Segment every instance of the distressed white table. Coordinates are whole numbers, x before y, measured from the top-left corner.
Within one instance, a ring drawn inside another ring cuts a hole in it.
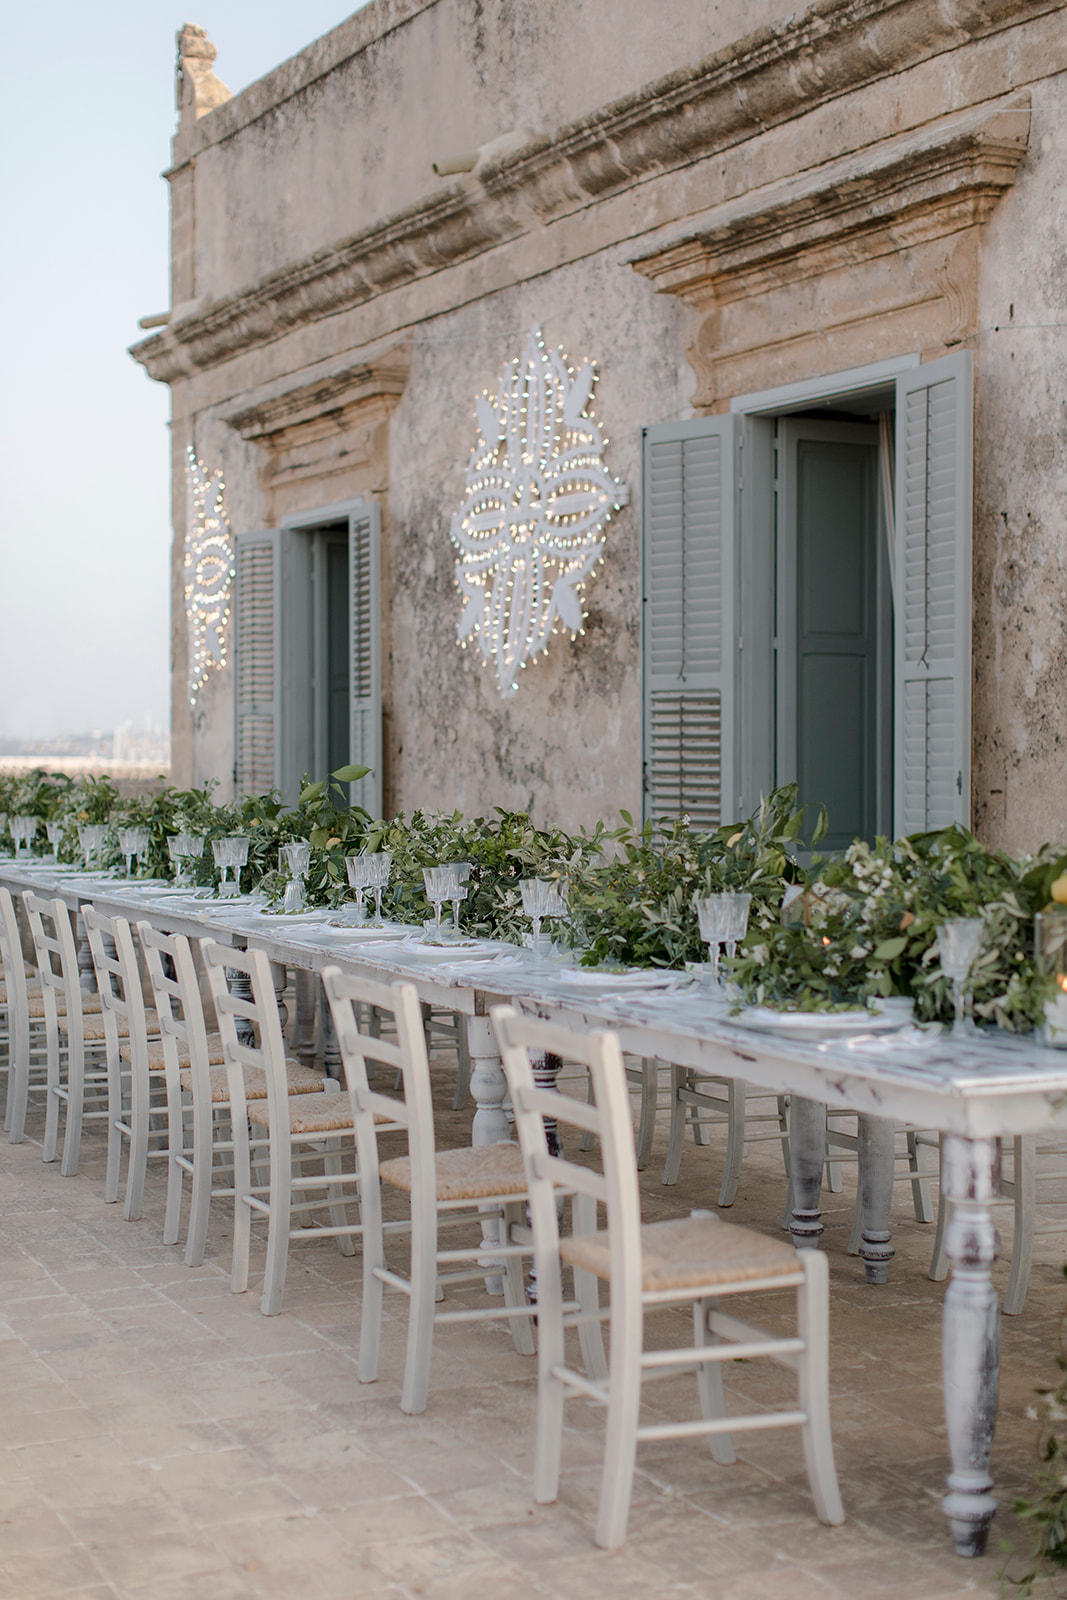
[[[863,1252],[868,1279],[883,1282],[892,1250],[889,1228],[893,1124],[902,1120],[943,1132],[944,1188],[955,1207],[946,1242],[953,1272],[944,1302],[943,1377],[952,1467],[944,1507],[960,1554],[981,1554],[996,1507],[989,1467],[997,1405],[999,1369],[999,1307],[990,1276],[997,1243],[990,1208],[999,1191],[999,1139],[1067,1126],[1067,1057],[999,1034],[959,1042],[947,1036],[920,1048],[818,1042],[751,1031],[730,1021],[727,1011],[695,992],[599,994],[537,966],[511,947],[485,944],[451,960],[402,946],[357,942],[318,923],[292,923],[253,915],[246,905],[152,896],[151,889],[0,864],[0,880],[16,891],[31,881],[44,893],[59,893],[72,908],[89,899],[105,911],[169,929],[262,948],[275,963],[313,973],[330,964],[382,979],[404,977],[416,983],[421,998],[467,1017],[473,1065],[474,1143],[485,1144],[508,1138],[504,1077],[491,1032],[488,1010],[499,1000],[512,1000],[572,1028],[612,1026],[628,1052],[747,1081],[791,1098],[791,1159],[795,1196],[792,1231],[799,1248],[818,1245],[826,1106],[858,1110],[865,1221]]]

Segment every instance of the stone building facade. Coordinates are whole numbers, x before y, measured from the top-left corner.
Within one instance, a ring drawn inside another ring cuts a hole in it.
[[[131,353],[172,390],[174,474],[173,753],[177,781],[291,782],[344,745],[375,755],[368,800],[384,809],[524,807],[573,828],[623,808],[730,820],[772,783],[800,775],[805,799],[829,799],[844,834],[970,821],[987,840],[1023,849],[1067,834],[1062,798],[1067,730],[1064,613],[1067,561],[1067,10],[1048,0],[824,0],[798,14],[777,0],[672,0],[655,7],[623,0],[378,0],[236,97],[213,74],[214,49],[197,28],[180,35],[180,117],[172,163],[172,310]],[[602,468],[621,489],[584,591],[584,630],[561,598],[555,633],[508,698],[477,648],[460,649],[452,517],[463,504],[478,430],[533,328],[579,372],[593,359],[599,382],[568,439],[588,442],[590,414],[603,430]],[[186,447],[222,474],[238,574],[228,622],[236,648],[189,704]]]

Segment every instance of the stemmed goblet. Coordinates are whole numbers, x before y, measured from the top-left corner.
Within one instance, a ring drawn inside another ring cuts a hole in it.
[[[382,895],[390,880],[392,861],[391,852],[381,852],[369,858],[372,870],[369,886],[373,889],[375,897],[375,912],[372,925],[379,927],[383,926],[382,905]]]
[[[533,937],[532,951],[534,960],[540,962],[544,960],[545,954],[542,944],[542,928],[544,920],[564,916],[566,912],[566,903],[557,883],[551,880],[528,879],[519,881],[524,914],[531,918]]]
[[[33,839],[37,833],[38,821],[36,816],[22,815],[17,815],[10,818],[9,823],[11,834],[16,846],[16,857],[22,854],[24,850],[28,853]]]
[[[123,828],[118,831],[119,842],[125,861],[127,879],[133,876],[133,861],[135,857],[142,861],[147,853],[149,845],[149,834],[147,829],[137,828]]]
[[[952,981],[955,1012],[954,1028],[961,1033],[968,1030],[967,1005],[968,996],[966,982],[981,946],[984,924],[981,918],[954,918],[941,923],[937,937],[939,958],[942,971]],[[970,1025],[973,1029],[973,1018]]]
[[[726,892],[695,899],[693,903],[697,916],[702,940],[709,945],[709,987],[716,990],[721,988],[719,970],[722,945],[726,945],[728,954],[732,959],[738,942],[744,938],[747,928],[751,894]]]
[[[442,907],[444,902],[452,898],[452,889],[458,890],[460,885],[452,867],[440,865],[423,869],[425,892],[435,911],[434,936],[439,942],[442,935],[441,923]]]
[[[224,836],[212,841],[212,850],[215,864],[220,870],[220,880],[218,888],[218,897],[223,898],[240,895],[240,871],[246,865],[250,840],[245,836]],[[235,875],[231,881],[228,874],[232,869]]]
[[[107,824],[78,824],[79,845],[82,851],[85,869],[89,869],[91,859],[94,855],[98,856],[102,848],[107,831]]]
[[[57,820],[45,822],[47,837],[50,845],[53,865],[58,863],[58,851],[61,843],[63,831],[63,823]]]
[[[292,842],[282,847],[281,854],[290,874],[290,880],[286,887],[283,908],[285,912],[299,912],[306,908],[307,900],[304,880],[310,864],[310,845],[305,842]]]
[[[364,896],[367,889],[375,886],[376,869],[374,863],[377,858],[365,855],[345,857],[345,864],[349,885],[355,892],[355,925],[362,926],[366,919]]]

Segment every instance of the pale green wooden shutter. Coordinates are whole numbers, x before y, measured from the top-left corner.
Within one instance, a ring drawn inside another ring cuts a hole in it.
[[[280,530],[240,534],[236,539],[234,631],[236,729],[235,734],[235,791],[238,798],[260,794],[280,783],[281,699],[279,582],[280,578]]]
[[[381,584],[380,579],[380,510],[373,501],[351,512],[349,519],[350,625],[351,652],[350,659],[351,729],[350,762],[372,768],[367,776],[350,786],[351,803],[363,806],[374,818],[382,815]]]
[[[643,489],[643,592],[644,806],[646,818],[655,822],[687,815],[695,828],[710,829],[732,819],[737,799],[736,636],[735,417],[727,415],[650,427],[644,430]]]
[[[970,352],[961,352],[915,369],[897,378],[894,710],[895,834],[944,828],[955,821],[970,827],[972,552],[973,363]]]

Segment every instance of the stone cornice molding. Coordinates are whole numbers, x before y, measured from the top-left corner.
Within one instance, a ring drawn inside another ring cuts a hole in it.
[[[442,189],[392,217],[213,303],[176,309],[167,330],[133,346],[130,353],[157,380],[170,382],[214,366],[323,316],[350,309],[397,286],[462,262],[626,187],[712,155],[829,101],[948,50],[1059,8],[1059,0],[910,0],[820,0],[803,15],[757,31],[691,69],[679,71],[544,139],[480,165],[470,178]],[[197,123],[209,143],[241,96]]]
[[[349,363],[331,373],[284,389],[274,384],[259,396],[244,400],[238,409],[220,411],[220,418],[247,440],[270,446],[275,438],[294,428],[331,417],[350,416],[361,406],[382,402],[395,405],[404,391],[410,371],[412,348],[409,342],[393,343],[374,353],[365,353],[358,362]]]
[[[651,280],[659,292],[678,295],[702,311],[810,276],[955,233],[986,220],[1006,188],[1014,182],[1028,145],[1030,112],[1028,96],[942,123],[917,135],[904,136],[715,209],[701,226],[631,260],[634,269]]]

